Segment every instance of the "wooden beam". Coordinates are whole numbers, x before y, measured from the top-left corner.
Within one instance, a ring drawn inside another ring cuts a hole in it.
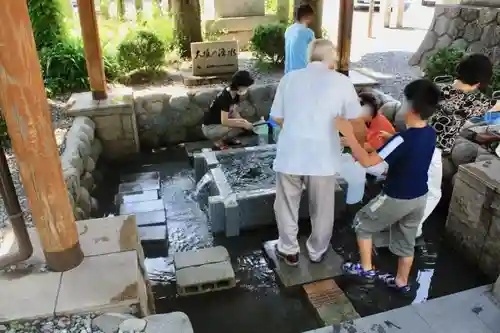
[[[35,225],[39,235],[48,266],[54,271],[67,271],[79,265],[84,258],[80,247],[77,229],[69,196],[63,177],[60,160],[52,125],[51,114],[46,96],[26,1],[12,0],[4,0],[0,12],[0,21],[2,25],[0,32],[0,106],[7,124],[13,150],[16,158],[25,192],[27,196]]]
[[[78,0],[78,5],[79,17],[84,47],[87,70],[89,78],[92,95],[95,100],[107,99],[107,90],[102,53],[99,36],[98,26],[94,0]]]
[[[338,40],[337,44],[339,55],[339,59],[337,68],[339,72],[340,72],[348,76],[350,60],[351,42],[352,31],[353,15],[354,9],[352,0],[339,0],[340,2],[339,14],[338,33]]]

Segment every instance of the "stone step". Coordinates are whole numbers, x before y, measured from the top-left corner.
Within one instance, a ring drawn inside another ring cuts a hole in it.
[[[347,297],[335,282],[333,279],[329,279],[305,285],[302,286],[311,304],[315,310],[318,317],[324,325],[337,325],[345,321],[358,319],[360,317]]]
[[[151,201],[159,199],[159,194],[158,190],[150,190],[148,191],[144,191],[125,193],[118,193],[115,198],[115,201],[117,205],[119,205],[123,203],[129,203],[147,201]]]
[[[128,174],[122,176],[121,181],[122,182],[119,186],[119,193],[129,193],[145,191],[158,190],[160,189],[160,176],[159,172],[145,172],[147,173]]]
[[[220,247],[209,248],[193,251],[174,253],[174,264],[176,271],[177,291],[180,296],[186,296],[227,289],[235,287],[236,283],[234,271],[231,264],[229,255],[225,247]]]
[[[165,225],[166,223],[166,213],[165,209],[161,209],[161,210],[152,211],[140,213],[134,213],[134,214],[136,218],[136,222],[138,227],[147,226],[161,225]]]
[[[158,225],[156,226],[144,226],[138,227],[138,235],[145,252],[155,254],[162,255],[166,255],[168,248],[168,231],[166,225]]]
[[[160,199],[156,200],[139,202],[127,203],[123,203],[120,207],[120,215],[129,215],[137,213],[154,212],[152,211],[164,210],[164,205],[163,200]]]
[[[331,247],[321,263],[312,263],[308,257],[305,244],[306,242],[306,237],[300,237],[299,243],[302,250],[300,254],[298,267],[292,267],[287,265],[282,261],[277,258],[275,251],[275,245],[277,244],[277,240],[269,241],[264,243],[264,249],[267,255],[274,264],[274,270],[284,287],[291,287],[310,283],[335,277],[343,274],[341,267],[343,260]]]

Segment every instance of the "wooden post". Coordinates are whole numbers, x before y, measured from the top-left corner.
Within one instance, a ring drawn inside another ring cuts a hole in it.
[[[84,258],[80,247],[77,229],[69,196],[63,177],[60,160],[52,125],[51,115],[46,96],[26,1],[12,0],[4,0],[0,12],[0,21],[2,25],[0,32],[0,105],[2,109],[26,194],[30,205],[35,225],[39,235],[48,266],[54,271],[67,271],[79,265]]]
[[[405,1],[403,0],[398,0],[397,9],[396,28],[400,29],[403,28],[403,20],[405,5]]]
[[[384,22],[384,26],[385,28],[389,28],[390,27],[392,8],[392,1],[394,0],[383,0],[381,5],[382,7]]]
[[[370,0],[369,12],[368,21],[368,33],[367,31],[368,38],[373,38],[373,19],[375,3],[375,0]]]
[[[97,100],[107,99],[107,94],[106,81],[101,47],[99,37],[98,27],[95,9],[94,0],[78,0],[78,5],[79,17],[84,47],[87,70],[88,74],[93,98]]]
[[[338,40],[337,44],[339,55],[339,59],[337,69],[340,72],[348,76],[350,59],[351,43],[352,30],[353,14],[354,9],[352,0],[339,0],[340,2],[339,14],[338,33]]]

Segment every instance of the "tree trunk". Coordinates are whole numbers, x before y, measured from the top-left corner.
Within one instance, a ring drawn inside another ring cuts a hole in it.
[[[143,18],[143,0],[135,0],[136,17],[136,21],[141,22]]]
[[[194,42],[202,42],[202,37],[201,26],[200,7],[199,0],[171,0],[172,12],[175,22],[175,34],[180,48],[181,56],[184,57],[191,57],[191,51],[190,44]]]
[[[310,27],[314,32],[316,38],[322,38],[323,36],[322,27],[323,5],[323,0],[294,0],[294,20],[295,18],[295,13],[297,8],[302,4],[309,4],[313,9],[315,13],[314,21],[313,22]]]
[[[100,9],[100,13],[104,18],[109,19],[110,15],[109,14],[109,0],[100,0],[99,9]]]
[[[125,0],[117,0],[117,16],[119,20],[124,20],[125,16]]]

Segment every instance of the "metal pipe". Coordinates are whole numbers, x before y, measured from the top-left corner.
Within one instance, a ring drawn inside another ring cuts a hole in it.
[[[3,148],[0,145],[0,195],[2,196],[7,213],[11,222],[14,238],[17,242],[18,248],[17,252],[7,254],[0,257],[0,269],[28,259],[33,253],[33,247],[29,237],[26,225],[23,217],[23,213],[19,203],[15,188],[5,155]]]

